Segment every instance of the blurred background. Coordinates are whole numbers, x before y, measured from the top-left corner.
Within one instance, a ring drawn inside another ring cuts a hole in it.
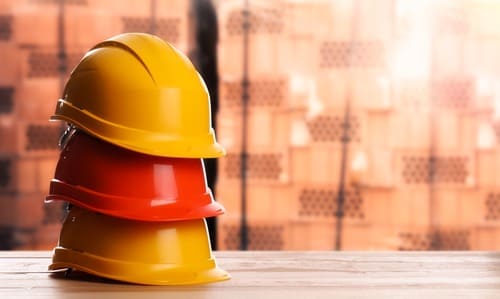
[[[62,124],[48,122],[70,72],[85,52],[97,42],[122,32],[149,32],[169,41],[190,57],[204,78],[211,94],[213,121],[218,140],[228,151],[227,157],[206,161],[208,183],[228,212],[209,222],[213,248],[227,250],[500,250],[500,1],[490,0],[212,0],[0,0],[0,249],[51,249],[56,244],[64,212],[61,204],[43,202],[58,159],[58,139],[63,129]]]

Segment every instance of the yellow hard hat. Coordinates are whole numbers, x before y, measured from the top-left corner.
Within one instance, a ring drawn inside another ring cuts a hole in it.
[[[201,219],[169,222],[151,222],[127,220],[100,214],[76,207],[73,207],[67,216],[62,228],[58,245],[54,250],[51,264],[49,270],[68,268],[78,270],[102,277],[133,283],[153,285],[173,285],[196,284],[226,280],[230,278],[229,274],[218,267],[212,254],[208,237],[205,220]]]
[[[225,152],[224,148],[216,142],[214,131],[211,127],[210,104],[209,96],[205,83],[188,58],[168,43],[153,35],[142,33],[126,33],[115,36],[96,45],[86,54],[72,72],[64,90],[63,98],[58,101],[55,113],[50,120],[64,120],[103,140],[131,150],[151,155],[190,158],[211,158],[223,156]]]

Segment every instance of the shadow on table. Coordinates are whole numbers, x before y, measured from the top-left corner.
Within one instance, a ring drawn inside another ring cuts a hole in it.
[[[135,285],[130,283],[114,280],[93,275],[81,271],[75,270],[69,271],[62,271],[51,273],[50,276],[51,278],[63,280],[82,281],[87,282],[100,283],[120,285]]]

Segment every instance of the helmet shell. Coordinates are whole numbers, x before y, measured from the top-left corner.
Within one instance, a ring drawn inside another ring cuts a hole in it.
[[[45,201],[62,200],[90,210],[121,218],[149,221],[171,221],[202,218],[220,215],[225,212],[223,206],[213,200],[212,192],[207,186],[203,163],[201,159],[172,158],[146,155],[121,148],[98,139],[80,131],[76,131],[71,136],[62,150],[55,171],[55,177],[51,180],[49,194]]]
[[[128,220],[112,217],[76,207],[72,207],[67,216],[61,230],[58,246],[54,249],[51,263],[49,270],[71,268],[102,277],[133,283],[152,285],[171,285],[198,284],[225,280],[230,278],[227,272],[217,267],[215,260],[212,254],[208,237],[205,220],[200,219],[172,222],[147,222]]]
[[[205,83],[188,58],[170,44],[153,35],[142,33],[125,33],[101,42],[89,50],[72,72],[65,86],[63,97],[59,99],[52,120],[62,120],[72,124],[97,137],[113,144],[135,151],[152,155],[191,158],[213,158],[223,156],[225,152],[224,148],[216,142],[214,130],[211,126],[210,99]]]

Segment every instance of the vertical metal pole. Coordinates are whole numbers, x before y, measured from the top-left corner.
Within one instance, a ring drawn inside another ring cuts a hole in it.
[[[217,62],[217,47],[218,39],[217,12],[211,0],[190,0],[189,20],[188,25],[190,34],[188,44],[191,47],[189,56],[198,70],[205,82],[210,95],[210,114],[213,129],[217,127],[217,115],[219,104],[219,93],[218,86],[219,80]],[[217,180],[218,169],[217,160],[212,157],[207,159],[203,159],[208,187],[212,190],[213,195],[216,196],[216,192],[215,188]],[[217,250],[217,217],[208,217],[206,219],[212,250]]]
[[[345,192],[345,181],[346,167],[348,156],[348,145],[350,137],[350,95],[348,91],[344,113],[344,117],[343,121],[342,126],[343,131],[341,140],[342,144],[341,151],[341,158],[340,173],[338,185],[337,201],[336,222],[336,229],[335,250],[341,250],[342,246],[342,232],[344,212]]]
[[[437,164],[437,152],[435,146],[437,141],[436,130],[436,124],[438,111],[435,106],[438,100],[435,90],[435,86],[436,80],[435,73],[437,70],[437,62],[435,58],[435,55],[437,47],[435,40],[436,36],[435,31],[437,14],[434,10],[434,6],[431,5],[430,10],[430,15],[431,22],[430,31],[430,58],[429,81],[429,85],[431,93],[430,99],[431,101],[429,109],[430,113],[429,150],[429,171],[428,175],[429,181],[429,215],[431,239],[430,250],[440,249],[440,237],[437,228],[437,221],[438,211],[436,211],[436,194],[435,189]]]
[[[249,90],[248,67],[248,62],[249,32],[250,28],[249,17],[249,0],[244,0],[243,17],[243,55],[242,94],[242,146],[240,159],[241,161],[240,167],[241,183],[241,205],[240,242],[240,250],[248,250],[247,210],[247,172],[246,174],[248,160],[247,145],[247,116],[248,112]]]
[[[152,34],[156,34],[157,27],[156,16],[156,0],[150,0],[150,26],[149,33]]]
[[[65,0],[59,0],[58,23],[58,51],[57,55],[58,59],[59,85],[59,91],[62,99],[65,97],[64,91],[67,73],[68,72],[67,59],[66,47],[65,42],[65,22],[64,24],[65,16]],[[61,207],[62,211],[61,210],[62,215],[66,215],[71,206],[72,205],[68,203],[64,203]],[[60,123],[60,131],[62,137],[66,129],[66,125]]]
[[[65,47],[65,26],[64,21],[65,3],[64,5],[65,0],[59,0],[58,24],[58,69],[60,77],[60,92],[62,93],[64,88],[67,71],[67,55]]]
[[[349,74],[346,91],[344,116],[342,124],[341,151],[340,171],[338,185],[337,202],[336,221],[335,250],[341,250],[342,246],[343,219],[344,215],[345,189],[346,166],[348,159],[348,148],[350,140],[350,135],[352,131],[350,123],[351,113],[352,81],[351,75]],[[359,0],[355,0],[353,6],[351,22],[351,39],[349,47],[348,62],[348,68],[351,68],[354,64],[355,45],[357,38],[357,24],[359,17]]]

